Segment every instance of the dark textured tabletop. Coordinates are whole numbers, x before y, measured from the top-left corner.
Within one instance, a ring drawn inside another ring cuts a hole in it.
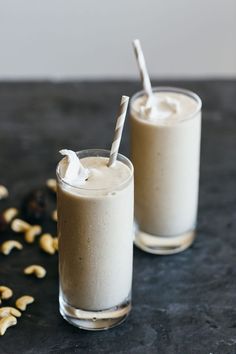
[[[19,319],[17,326],[10,328],[0,340],[0,353],[40,353],[73,353],[178,354],[236,354],[236,81],[223,81],[199,81],[159,82],[189,89],[199,94],[203,101],[203,125],[198,236],[193,246],[185,252],[170,256],[156,256],[144,253],[135,248],[134,256],[133,305],[132,313],[125,323],[111,330],[97,333],[80,330],[66,323],[58,313],[58,292],[57,255],[51,256],[40,251],[37,242],[32,246],[25,243],[22,252],[13,251],[9,256],[0,255],[0,283],[12,287],[15,296],[5,304],[14,304],[15,299],[24,294],[32,294],[36,300]],[[59,157],[58,150],[62,148],[77,150],[87,148],[110,148],[115,116],[121,94],[131,95],[140,88],[139,82],[120,82],[40,83],[0,83],[0,183],[8,187],[11,196],[5,201],[0,201],[0,211],[9,206],[19,206],[22,199],[31,189],[44,187],[47,178],[54,177],[55,167]],[[24,267],[33,263],[42,264],[48,271],[46,278],[39,280],[22,274]],[[23,236],[9,230],[0,234],[0,243],[8,239],[22,240]],[[128,126],[126,125],[120,151],[128,155]],[[56,224],[48,218],[43,225],[44,230],[56,234]],[[53,207],[53,196],[49,196],[49,209]]]

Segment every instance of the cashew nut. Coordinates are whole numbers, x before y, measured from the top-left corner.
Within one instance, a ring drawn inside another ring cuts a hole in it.
[[[25,233],[25,241],[29,243],[33,243],[36,236],[40,234],[42,231],[42,229],[40,225],[31,225],[23,220],[19,219],[16,219],[12,222],[11,227],[14,232]]]
[[[13,294],[13,291],[8,287],[2,285],[1,287],[0,285],[0,302],[1,304],[1,299],[5,299],[3,300],[11,298]]]
[[[16,317],[20,317],[21,316],[21,312],[15,308],[13,307],[1,307],[0,310],[0,318],[1,318],[11,315]]]
[[[31,225],[28,223],[22,220],[17,218],[18,219],[13,220],[12,224],[11,225],[11,229],[14,231],[18,233],[22,233],[25,232],[30,229]]]
[[[17,324],[17,320],[14,316],[10,315],[10,316],[3,317],[0,321],[0,334],[1,336],[5,334],[5,333],[8,328]]]
[[[34,298],[33,297],[28,295],[25,295],[17,299],[15,304],[18,309],[22,311],[25,311],[27,306],[28,305],[34,302]]]
[[[55,210],[53,211],[51,216],[53,221],[57,222],[58,218],[57,214],[57,210]]]
[[[7,188],[5,186],[1,185],[0,186],[0,200],[8,197],[9,194]]]
[[[52,254],[56,253],[55,252],[53,237],[49,234],[43,234],[40,239],[39,244],[41,249],[47,253]]]
[[[8,240],[10,241],[5,241],[1,246],[1,250],[4,255],[9,255],[13,248],[15,248],[19,250],[22,250],[23,248],[22,244],[19,242],[15,240]]]
[[[52,191],[55,193],[56,193],[57,189],[57,183],[55,179],[48,179],[46,182],[47,187]]]
[[[5,220],[8,225],[18,213],[18,209],[14,208],[10,208],[6,209],[3,213],[4,220]]]
[[[45,267],[44,269],[42,266],[38,265],[31,265],[27,267],[24,270],[24,274],[28,275],[31,274],[36,274],[34,275],[38,278],[42,278],[45,277],[46,273]]]
[[[53,246],[56,251],[58,251],[58,238],[56,237],[54,238],[53,239]]]
[[[39,225],[32,225],[34,226],[30,226],[30,227],[25,233],[25,241],[29,243],[33,243],[35,239],[36,236],[42,233],[42,227]]]

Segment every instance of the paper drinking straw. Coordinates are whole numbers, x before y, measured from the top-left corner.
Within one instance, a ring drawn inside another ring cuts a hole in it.
[[[144,90],[145,91],[147,95],[149,100],[152,100],[153,98],[153,94],[151,84],[146,65],[144,55],[142,50],[140,41],[139,39],[136,39],[133,41],[133,45],[137,61]]]
[[[111,148],[109,161],[108,163],[108,167],[109,167],[116,162],[118,152],[120,144],[123,128],[127,110],[128,106],[129,98],[128,96],[122,96],[119,109],[116,120],[116,124],[114,136],[113,141]]]

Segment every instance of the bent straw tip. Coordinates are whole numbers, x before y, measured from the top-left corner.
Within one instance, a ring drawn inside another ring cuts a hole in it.
[[[140,40],[138,39],[134,39],[132,42],[134,46],[140,46]]]

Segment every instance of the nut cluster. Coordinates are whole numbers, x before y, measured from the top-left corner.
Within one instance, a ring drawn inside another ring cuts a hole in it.
[[[19,310],[23,311],[26,309],[27,305],[35,301],[33,297],[28,295],[24,295],[16,300],[15,304],[17,308],[8,306],[0,307],[0,336],[4,335],[8,328],[17,324],[17,318],[21,317],[21,313]],[[0,301],[10,299],[13,295],[13,291],[8,287],[4,285],[0,285]]]
[[[17,233],[24,233],[25,237],[25,241],[28,243],[33,243],[36,237],[42,233],[42,227],[39,225],[31,225],[25,221],[20,219],[14,219],[11,225],[12,230]]]
[[[37,236],[41,235],[39,242],[39,247],[45,252],[51,255],[55,254],[58,250],[58,238],[53,236],[49,233],[42,234],[42,226],[37,223],[41,221],[45,215],[46,209],[45,187],[42,189],[33,191],[25,197],[21,206],[20,211],[16,208],[12,207],[4,210],[0,215],[0,232],[6,230],[10,227],[13,232],[24,234],[24,239],[26,243],[33,244]],[[15,302],[15,306],[3,306],[2,302],[11,298],[14,295],[12,289],[4,285],[0,285],[0,336],[4,335],[9,327],[17,325],[17,320],[22,316],[21,312],[26,310],[28,305],[34,302],[34,298],[29,295],[24,295],[18,298]],[[38,264],[32,264],[25,267],[22,272],[27,276],[33,276],[40,280],[45,277],[47,273],[46,269],[42,266]],[[14,250],[23,250],[23,244],[17,240],[10,240],[3,241],[0,247],[0,252],[5,255],[9,255]],[[49,179],[45,182],[48,189],[55,194],[57,189],[57,184],[55,179]],[[8,197],[8,191],[6,187],[0,184],[0,200]],[[54,210],[50,216],[53,221],[57,222],[57,210]]]

